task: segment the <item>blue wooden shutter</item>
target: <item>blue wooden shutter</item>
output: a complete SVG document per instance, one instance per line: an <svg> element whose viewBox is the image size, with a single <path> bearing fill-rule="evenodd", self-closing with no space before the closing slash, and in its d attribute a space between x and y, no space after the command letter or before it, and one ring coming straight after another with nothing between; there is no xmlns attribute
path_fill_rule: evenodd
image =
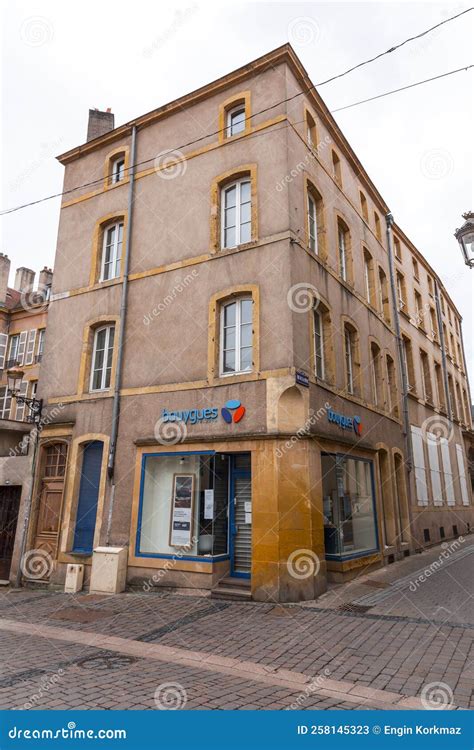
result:
<svg viewBox="0 0 474 750"><path fill-rule="evenodd" d="M88 444L84 449L77 511L74 537L73 552L91 553L93 548L93 542L96 520L103 450L103 442L96 441Z"/></svg>

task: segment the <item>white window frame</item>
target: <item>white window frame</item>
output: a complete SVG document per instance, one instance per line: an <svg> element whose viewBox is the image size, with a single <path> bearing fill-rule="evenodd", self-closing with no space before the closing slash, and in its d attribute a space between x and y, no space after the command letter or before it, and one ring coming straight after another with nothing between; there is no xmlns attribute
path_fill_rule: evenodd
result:
<svg viewBox="0 0 474 750"><path fill-rule="evenodd" d="M379 398L377 382L377 375L376 358L381 356L379 350L378 354L374 354L374 351L371 345L370 350L370 356L371 362L373 394L374 400L374 405L379 406Z"/></svg>
<svg viewBox="0 0 474 750"><path fill-rule="evenodd" d="M354 378L353 355L352 333L346 326L344 332L345 352L346 374L346 387L348 392L352 395L354 394Z"/></svg>
<svg viewBox="0 0 474 750"><path fill-rule="evenodd" d="M7 361L11 362L13 359L18 360L20 341L20 334L18 333L16 334L11 334L10 338ZM16 348L15 357L12 356L12 350L14 341L16 344Z"/></svg>
<svg viewBox="0 0 474 750"><path fill-rule="evenodd" d="M110 340L112 329L114 332L114 344L115 342L115 324L98 327L94 332L93 353L92 355L90 379L90 392L98 392L110 390L111 382L107 387L105 384L108 369L107 366L108 357L110 346ZM99 334L105 330L106 334L104 348L104 357L101 376L101 388L94 388L94 377L96 370L95 366L97 351L97 343ZM113 361L110 369L112 374ZM112 357L113 355L113 345L112 347Z"/></svg>
<svg viewBox="0 0 474 750"><path fill-rule="evenodd" d="M364 254L364 276L366 291L366 297L368 304L372 304L371 294L370 279L370 260Z"/></svg>
<svg viewBox="0 0 474 750"><path fill-rule="evenodd" d="M47 329L43 328L38 330L38 337L37 352L36 356L38 357L43 355L44 351L45 336L46 330Z"/></svg>
<svg viewBox="0 0 474 750"><path fill-rule="evenodd" d="M402 276L399 274L397 274L397 289L398 295L399 309L401 310L405 308L406 304L406 302L403 295L403 285Z"/></svg>
<svg viewBox="0 0 474 750"><path fill-rule="evenodd" d="M125 156L123 155L114 159L111 164L111 183L116 184L123 181L125 177Z"/></svg>
<svg viewBox="0 0 474 750"><path fill-rule="evenodd" d="M221 249L231 249L243 244L241 240L241 209L242 205L241 198L243 184L248 184L250 191L250 240L246 240L251 242L252 232L252 184L250 177L246 177L225 185L221 190ZM226 193L234 188L236 189L236 201L235 210L236 214L235 221L235 245L225 245L225 221L226 199Z"/></svg>
<svg viewBox="0 0 474 750"><path fill-rule="evenodd" d="M121 266L123 243L123 239L124 221L118 221L105 227L103 233L102 250L101 267L100 282L109 281L120 277L121 273ZM104 273L105 275L107 240L110 232L115 229L115 236L112 248L111 260L108 262L111 264L114 275L105 278ZM121 234L121 239L119 243L120 232Z"/></svg>
<svg viewBox="0 0 474 750"><path fill-rule="evenodd" d="M325 380L325 360L324 337L324 328L323 315L319 309L313 309L314 331L314 339L315 361L315 374L318 379ZM318 361L320 364L320 370L318 373Z"/></svg>
<svg viewBox="0 0 474 750"><path fill-rule="evenodd" d="M338 240L339 256L340 272L341 278L345 281L347 281L346 251L346 245L345 238L346 232L340 224L338 227Z"/></svg>
<svg viewBox="0 0 474 750"><path fill-rule="evenodd" d="M308 241L309 249L317 255L318 255L318 232L317 209L317 205L316 200L311 192L308 191L307 219L308 223ZM313 224L313 232L310 230Z"/></svg>
<svg viewBox="0 0 474 750"><path fill-rule="evenodd" d="M240 104L233 107L227 111L226 116L226 137L229 138L233 136L237 135L245 131L246 127L246 113L245 104ZM243 122L237 124L242 126L241 129L234 132L233 127L232 118L239 113L243 113L244 117Z"/></svg>
<svg viewBox="0 0 474 750"><path fill-rule="evenodd" d="M248 373L252 371L253 367L241 369L241 333L242 327L241 318L242 302L247 301L254 302L251 296L242 296L228 301L221 306L220 315L219 355L219 373L221 377L225 377L243 373ZM225 318L225 309L234 303L236 305L235 324L235 370L224 372L224 356L225 332L224 328ZM252 329L252 341L251 348L253 361L253 349L254 345L253 336L253 307L252 310L252 319L251 323Z"/></svg>

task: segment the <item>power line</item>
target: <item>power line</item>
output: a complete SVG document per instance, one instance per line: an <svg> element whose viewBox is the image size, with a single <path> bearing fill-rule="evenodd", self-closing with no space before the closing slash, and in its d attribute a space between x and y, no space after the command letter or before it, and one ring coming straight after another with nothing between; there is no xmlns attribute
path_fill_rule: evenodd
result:
<svg viewBox="0 0 474 750"><path fill-rule="evenodd" d="M244 119L246 123L258 115L265 113L316 89L316 86L321 86L347 75L353 71L378 59L398 49L411 41L421 38L441 26L473 10L473 6L464 11L441 22L415 36L411 37L370 59L362 62L335 76L322 82L307 87L303 90L291 96L250 115ZM8 209L0 210L0 217L47 201L73 193L82 188L90 187L102 183L105 178L101 177L86 183L81 184L67 190L54 194ZM171 154L189 146L193 145L224 132L228 128L223 128L204 135L172 149L167 152ZM402 88L379 95L370 99L360 101L332 111L336 112L360 104L403 90ZM469 66L451 72L407 86L408 88L467 69L473 66ZM127 167L128 172L133 168L155 161L157 157L156 156L141 161Z"/></svg>
<svg viewBox="0 0 474 750"><path fill-rule="evenodd" d="M361 104L376 100L398 92L406 90L420 85L426 83L446 77L462 71L466 71L473 67L474 67L472 64L465 67L442 74L434 77L410 84L363 100L332 110L331 113L334 113L357 106Z"/></svg>
<svg viewBox="0 0 474 750"><path fill-rule="evenodd" d="M383 56L391 53L410 42L421 38L434 30L447 23L460 17L474 9L474 7L470 7L456 15L450 17L421 33L415 36L410 37L382 53L380 53L374 57L360 63L345 71L322 82L316 84L316 86L321 86L340 78L361 67L375 61Z"/></svg>

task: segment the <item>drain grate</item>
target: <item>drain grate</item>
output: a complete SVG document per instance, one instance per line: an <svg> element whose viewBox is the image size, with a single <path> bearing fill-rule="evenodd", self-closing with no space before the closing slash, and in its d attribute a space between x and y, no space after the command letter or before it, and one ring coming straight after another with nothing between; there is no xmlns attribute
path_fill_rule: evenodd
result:
<svg viewBox="0 0 474 750"><path fill-rule="evenodd" d="M345 603L336 608L336 611L343 612L350 612L360 614L365 613L372 608L369 606L365 606L352 603Z"/></svg>
<svg viewBox="0 0 474 750"><path fill-rule="evenodd" d="M76 665L84 669L94 671L100 671L117 670L125 668L136 662L138 659L132 656L115 654L106 654L104 655L97 655L90 657L86 657L77 661Z"/></svg>

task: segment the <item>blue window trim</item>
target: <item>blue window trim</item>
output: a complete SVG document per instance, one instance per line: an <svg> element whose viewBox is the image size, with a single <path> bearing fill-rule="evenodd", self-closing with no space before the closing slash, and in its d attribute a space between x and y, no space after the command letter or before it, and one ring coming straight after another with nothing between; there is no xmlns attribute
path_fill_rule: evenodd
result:
<svg viewBox="0 0 474 750"><path fill-rule="evenodd" d="M146 468L146 460L150 457L175 456L204 455L214 456L217 452L213 450L203 450L199 451L176 451L152 453L143 453L142 458L140 481L139 509L137 525L137 529L135 551L135 556L142 558L169 559L179 561L187 561L211 563L230 559L228 553L213 556L187 556L178 554L156 553L146 553L140 551L141 528L142 524L143 506L144 484Z"/></svg>
<svg viewBox="0 0 474 750"><path fill-rule="evenodd" d="M320 456L333 456L337 459L343 458L345 459L349 458L355 460L368 463L370 467L370 471L372 495L372 505L374 518L376 542L376 546L369 550L364 550L359 552L335 554L325 554L325 560L344 562L350 560L369 556L380 552L380 546L378 528L378 521L375 486L374 471L374 460L351 455L353 454L334 453L327 451L322 451Z"/></svg>

